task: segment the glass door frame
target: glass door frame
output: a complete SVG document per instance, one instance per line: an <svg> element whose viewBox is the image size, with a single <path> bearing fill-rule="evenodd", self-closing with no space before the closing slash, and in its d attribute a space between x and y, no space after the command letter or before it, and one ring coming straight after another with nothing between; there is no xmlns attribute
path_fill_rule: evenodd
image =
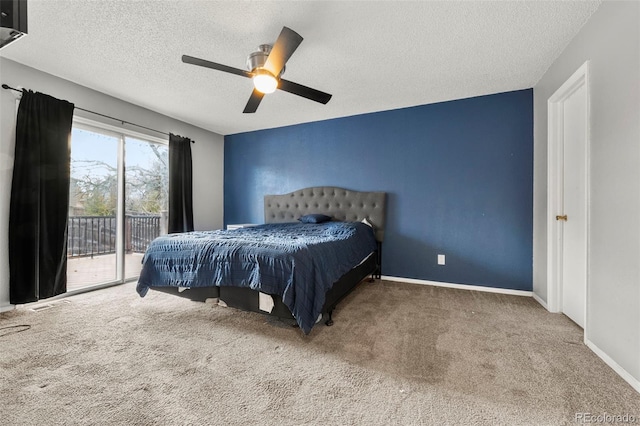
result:
<svg viewBox="0 0 640 426"><path fill-rule="evenodd" d="M73 116L73 127L88 131L104 134L118 139L117 156L117 191L116 224L116 279L111 281L88 285L80 289L69 292L66 294L73 294L97 288L121 284L128 281L132 281L137 279L137 277L132 277L125 279L125 213L126 167L125 160L126 156L125 141L127 137L168 146L168 138L164 139L116 126L97 121L76 115Z"/></svg>

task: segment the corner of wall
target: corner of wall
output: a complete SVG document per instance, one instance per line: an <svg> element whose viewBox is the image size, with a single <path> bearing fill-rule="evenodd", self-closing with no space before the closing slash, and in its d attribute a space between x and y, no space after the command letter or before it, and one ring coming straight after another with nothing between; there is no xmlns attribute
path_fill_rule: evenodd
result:
<svg viewBox="0 0 640 426"><path fill-rule="evenodd" d="M548 311L549 311L548 304L547 306L546 300L545 300L537 294L538 293L533 292L532 297L541 305Z"/></svg>

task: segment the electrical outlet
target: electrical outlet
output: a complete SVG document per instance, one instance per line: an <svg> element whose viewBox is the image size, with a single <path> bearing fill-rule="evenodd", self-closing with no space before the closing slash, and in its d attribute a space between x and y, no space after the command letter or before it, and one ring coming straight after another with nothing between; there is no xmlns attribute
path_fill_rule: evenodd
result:
<svg viewBox="0 0 640 426"><path fill-rule="evenodd" d="M439 265L445 265L445 255L443 254L438 254L437 258L438 264Z"/></svg>

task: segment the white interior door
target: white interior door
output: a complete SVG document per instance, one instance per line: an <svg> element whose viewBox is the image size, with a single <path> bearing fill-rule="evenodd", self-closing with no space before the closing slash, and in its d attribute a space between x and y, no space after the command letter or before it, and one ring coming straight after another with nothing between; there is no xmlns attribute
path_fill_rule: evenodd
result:
<svg viewBox="0 0 640 426"><path fill-rule="evenodd" d="M563 161L564 165L562 191L562 211L566 218L562 225L562 312L584 329L585 323L585 314L587 271L587 231L586 176L587 154L586 150L587 108L586 86L581 84L563 103Z"/></svg>

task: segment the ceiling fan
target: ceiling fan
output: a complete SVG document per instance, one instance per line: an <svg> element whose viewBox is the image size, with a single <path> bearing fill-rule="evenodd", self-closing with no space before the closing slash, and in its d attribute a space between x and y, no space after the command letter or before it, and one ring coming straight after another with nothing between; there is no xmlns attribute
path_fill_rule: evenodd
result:
<svg viewBox="0 0 640 426"><path fill-rule="evenodd" d="M303 40L299 34L287 27L283 28L274 45L264 44L259 46L259 50L250 54L247 59L247 67L248 71L185 55L181 56L183 62L234 74L253 79L254 89L242 113L255 113L264 95L273 92L278 89L318 102L326 105L333 95L280 78L285 70L285 64Z"/></svg>

